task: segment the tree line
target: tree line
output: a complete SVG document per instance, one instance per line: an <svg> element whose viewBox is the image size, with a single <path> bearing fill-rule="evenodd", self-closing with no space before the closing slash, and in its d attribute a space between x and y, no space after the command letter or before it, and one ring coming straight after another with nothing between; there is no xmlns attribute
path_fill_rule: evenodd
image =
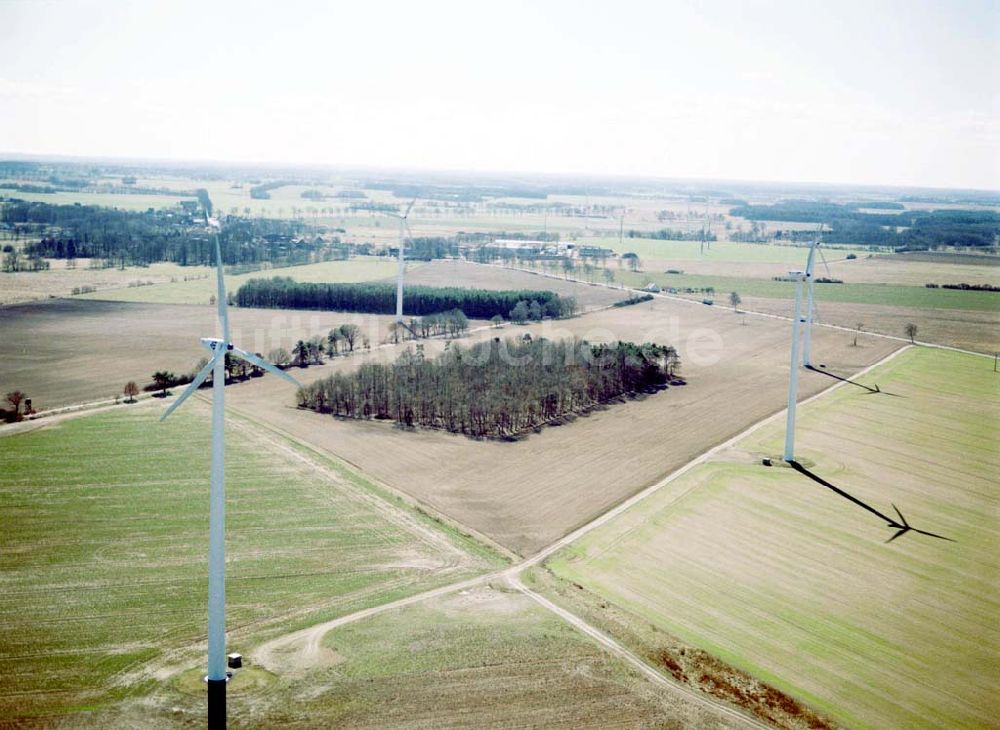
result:
<svg viewBox="0 0 1000 730"><path fill-rule="evenodd" d="M319 283L297 282L288 277L273 277L269 279L252 279L243 284L236 293L235 302L242 307L313 309L381 314L395 313L396 299L396 286L388 283ZM408 286L405 291L404 314L422 316L453 310L461 310L468 318L489 319L496 315L507 316L521 301L536 301L545 317L567 317L576 314L577 304L573 297L561 297L550 291L468 289L453 287Z"/></svg>
<svg viewBox="0 0 1000 730"><path fill-rule="evenodd" d="M299 390L299 407L346 418L394 420L398 425L442 429L475 437L508 438L617 398L660 390L675 378L681 362L674 347L646 343L619 342L595 345L576 339L553 340L524 338L496 338L465 347L454 341L437 358L425 358L422 346L404 353L393 363L366 362L352 373L336 373Z"/></svg>
<svg viewBox="0 0 1000 730"><path fill-rule="evenodd" d="M686 231L678 229L663 228L655 231L644 231L632 229L625 231L626 238L637 238L659 240L684 241L710 241L715 242L717 238L716 234L704 230L698 231Z"/></svg>
<svg viewBox="0 0 1000 730"><path fill-rule="evenodd" d="M138 212L98 206L60 205L14 200L0 204L0 220L22 230L27 226L40 234L40 240L26 245L23 252L27 257L103 259L118 265L143 265L168 260L183 265L214 265L214 242L198 219L181 207ZM328 245L323 240L306 238L306 225L298 221L230 217L223 218L220 241L224 263L241 264L264 262L296 263Z"/></svg>
<svg viewBox="0 0 1000 730"><path fill-rule="evenodd" d="M929 250L945 247L963 247L988 248L997 246L1000 239L1000 213L989 210L902 210L898 212L865 212L858 207L874 208L881 210L900 210L894 206L859 203L843 204L808 201L788 201L769 205L745 205L732 208L729 214L756 221L810 222L829 226L820 234L824 242L887 246L900 250ZM816 232L797 232L791 238L810 240Z"/></svg>

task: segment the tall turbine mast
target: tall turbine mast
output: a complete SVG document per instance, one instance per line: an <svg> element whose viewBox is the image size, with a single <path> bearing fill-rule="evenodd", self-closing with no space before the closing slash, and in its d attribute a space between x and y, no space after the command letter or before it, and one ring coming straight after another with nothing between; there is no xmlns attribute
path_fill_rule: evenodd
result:
<svg viewBox="0 0 1000 730"><path fill-rule="evenodd" d="M823 230L822 225L809 247L809 256L806 260L806 283L808 287L808 295L806 305L806 332L802 342L802 365L807 368L812 367L812 363L809 359L810 351L809 347L812 340L812 324L816 309L814 287L816 276L816 254L820 246L820 236ZM821 250L818 255L824 256ZM826 258L823 258L823 263L826 264Z"/></svg>
<svg viewBox="0 0 1000 730"><path fill-rule="evenodd" d="M805 314L805 330L803 339L802 360L802 366L811 367L810 356L811 335L813 320L814 296L814 273L815 255L818 244L818 239L814 239L810 246L804 276L807 289L807 302Z"/></svg>
<svg viewBox="0 0 1000 730"><path fill-rule="evenodd" d="M221 249L218 232L219 222L211 217L212 205L206 193L200 190L199 197L203 206L206 223L213 232L217 267L217 309L223 338L201 338L201 342L213 355L184 391L164 413L160 420L164 420L197 390L211 371L213 375L213 410L212 414L209 547L208 644L208 670L205 678L208 686L208 727L212 730L226 727L226 685L228 681L225 652L225 493L224 470L224 396L226 355L230 354L287 380L296 385L300 385L295 379L261 358L235 347L230 340L230 336Z"/></svg>
<svg viewBox="0 0 1000 730"><path fill-rule="evenodd" d="M396 323L403 323L403 280L405 264L404 259L405 237L407 226L407 219L415 203L416 199L415 197L407 207L403 215L392 214L399 219L399 237L397 279L396 314Z"/></svg>
<svg viewBox="0 0 1000 730"><path fill-rule="evenodd" d="M806 275L801 271L793 271L788 274L796 283L793 318L792 319L792 336L790 360L789 392L786 425L786 433L783 460L787 462L794 462L794 442L798 378L799 362L799 349L802 295L802 285Z"/></svg>

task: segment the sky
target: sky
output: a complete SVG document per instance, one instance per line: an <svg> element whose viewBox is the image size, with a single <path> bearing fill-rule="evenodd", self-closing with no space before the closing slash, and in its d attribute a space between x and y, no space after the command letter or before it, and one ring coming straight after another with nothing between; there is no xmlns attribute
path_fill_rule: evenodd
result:
<svg viewBox="0 0 1000 730"><path fill-rule="evenodd" d="M315 164L413 169L556 173L732 180L766 180L1000 189L1000 1L799 0L787 2L555 1L281 2L0 0L0 153Z"/></svg>

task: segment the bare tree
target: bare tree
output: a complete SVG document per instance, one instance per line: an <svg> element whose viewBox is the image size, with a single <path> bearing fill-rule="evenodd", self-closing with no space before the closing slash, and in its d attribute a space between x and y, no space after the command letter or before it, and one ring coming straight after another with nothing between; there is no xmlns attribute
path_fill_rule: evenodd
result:
<svg viewBox="0 0 1000 730"><path fill-rule="evenodd" d="M27 396L22 391L16 390L6 394L6 400L13 406L16 420L20 420L20 406Z"/></svg>
<svg viewBox="0 0 1000 730"><path fill-rule="evenodd" d="M862 322L856 323L853 344L853 346L857 346L858 341L858 337L864 326Z"/></svg>
<svg viewBox="0 0 1000 730"><path fill-rule="evenodd" d="M632 272L636 272L641 266L641 262L639 256L633 252L625 252L620 259L626 262Z"/></svg>
<svg viewBox="0 0 1000 730"><path fill-rule="evenodd" d="M347 343L349 351L353 352L356 343L361 333L359 326L354 324L342 324L339 329L342 339Z"/></svg>
<svg viewBox="0 0 1000 730"><path fill-rule="evenodd" d="M172 372L166 371L156 371L152 377L157 388L161 390L161 397L165 397L167 394L167 389L176 381L176 377Z"/></svg>
<svg viewBox="0 0 1000 730"><path fill-rule="evenodd" d="M918 331L917 325L913 323L906 323L904 330L905 334L910 338L911 344L915 344L915 337Z"/></svg>
<svg viewBox="0 0 1000 730"><path fill-rule="evenodd" d="M291 355L283 348L280 347L273 350L268 354L268 358L272 363L281 368L287 367L291 362Z"/></svg>
<svg viewBox="0 0 1000 730"><path fill-rule="evenodd" d="M729 301L735 312L742 300L740 296L737 292L733 291L729 296Z"/></svg>
<svg viewBox="0 0 1000 730"><path fill-rule="evenodd" d="M125 384L123 392L128 398L127 403L134 403L136 397L139 393L139 387L135 381L130 381Z"/></svg>

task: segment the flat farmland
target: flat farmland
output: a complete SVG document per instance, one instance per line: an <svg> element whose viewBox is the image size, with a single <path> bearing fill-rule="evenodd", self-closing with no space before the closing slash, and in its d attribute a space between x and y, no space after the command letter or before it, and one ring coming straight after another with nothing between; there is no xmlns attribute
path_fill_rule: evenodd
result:
<svg viewBox="0 0 1000 730"><path fill-rule="evenodd" d="M204 666L210 408L198 398L163 424L156 421L160 411L146 404L69 420L3 438L0 481L0 613L0 717L6 723L51 725L53 716L77 713L72 724L81 724L90 712L129 697L144 696L176 672ZM341 464L306 453L242 420L230 418L227 431L228 473L227 618L230 648L239 652L273 636L498 567L498 558L420 515L379 499L367 480Z"/></svg>
<svg viewBox="0 0 1000 730"><path fill-rule="evenodd" d="M400 608L336 628L325 635L318 649L325 659L306 674L288 672L288 662L280 657L272 664L253 663L236 673L228 691L229 723L234 727L464 728L469 727L502 727L615 728L696 726L705 728L740 727L739 719L652 684L577 631L523 595L483 585ZM163 682L149 699L121 703L92 717L94 726L135 726L171 727L204 724L204 685L194 669Z"/></svg>
<svg viewBox="0 0 1000 730"><path fill-rule="evenodd" d="M646 257L639 251L643 272L649 275L663 274L667 268L681 270L687 275L770 280L791 270L804 269L808 253L808 247L716 242L699 255L699 242L670 242L648 241ZM997 285L1000 281L1000 257L984 258L975 263L964 263L961 257L931 261L900 255L871 254L859 250L853 251L858 257L854 259L846 258L852 249L822 247L822 251L830 270L818 257L816 267L817 276L838 278L849 284L883 284L922 287L927 283L948 284L964 283ZM624 249L631 250L626 239Z"/></svg>
<svg viewBox="0 0 1000 730"><path fill-rule="evenodd" d="M688 265L707 264L714 265L773 264L778 274L782 273L782 267L793 265L802 268L809 249L805 244L791 245L742 243L726 241L706 243L704 249L699 241L680 241L634 238L626 238L621 241L616 237L597 237L592 244L612 248L616 253L636 252L647 268L676 263ZM828 260L843 258L852 252L861 257L868 253L859 249L839 247L824 249Z"/></svg>
<svg viewBox="0 0 1000 730"><path fill-rule="evenodd" d="M800 409L797 457L812 471L882 512L892 514L895 503L913 526L948 536L954 543L910 532L887 544L894 531L880 519L788 467L761 467L760 458L782 453L784 420L777 419L683 476L549 560L548 567L560 578L578 583L603 600L765 681L850 727L986 727L996 724L1000 637L995 618L1000 610L996 476L1000 468L1000 450L993 432L1000 418L1000 383L987 358L914 347L864 377L894 395L870 395L849 385Z"/></svg>
<svg viewBox="0 0 1000 730"><path fill-rule="evenodd" d="M823 301L817 303L821 323L853 328L860 322L864 327L860 339L865 340L865 331L905 338L904 329L909 322L918 325L917 340L990 354L1000 351L1000 310L941 309ZM790 316L791 306L790 301L746 296L739 308L783 316ZM1000 306L1000 293L994 295Z"/></svg>
<svg viewBox="0 0 1000 730"><path fill-rule="evenodd" d="M153 282L155 286L169 283L173 280L181 280L185 277L206 276L213 271L207 267L184 267L170 263L158 263L145 267L89 269L89 259L78 259L76 268L67 268L65 260L49 259L51 267L48 271L30 272L0 272L0 305L59 297L69 297L75 287L91 286L100 289L122 289L136 293L136 288L129 288L130 284Z"/></svg>
<svg viewBox="0 0 1000 730"><path fill-rule="evenodd" d="M928 283L955 284L959 283L1000 285L1000 256L986 257L961 256L941 257L935 260L926 260L914 255L891 255L861 256L853 260L841 258L835 262L826 251L831 276L843 279L847 282L901 284L921 287ZM827 276L826 271L821 262L817 268L818 275Z"/></svg>
<svg viewBox="0 0 1000 730"><path fill-rule="evenodd" d="M550 290L561 296L574 296L580 306L586 308L604 307L627 298L629 293L621 291L615 291L602 286L592 286L559 278L496 266L480 265L458 260L435 260L413 271L406 279L406 283L417 285L440 286L453 286L494 290L513 289Z"/></svg>
<svg viewBox="0 0 1000 730"><path fill-rule="evenodd" d="M274 425L306 443L342 457L370 475L521 554L527 556L658 479L708 448L784 406L787 388L789 324L775 320L749 319L746 325L730 311L661 299L641 305L603 311L570 320L481 332L475 336L579 336L593 341L626 340L671 343L679 348L688 385L598 411L564 426L547 428L517 443L476 440L436 431L405 432L385 423L344 421L294 408L293 398L253 381L232 389L231 406ZM849 374L885 356L900 344L877 339L852 348L850 334L825 329L814 334L815 354L835 372ZM359 357L295 374L312 380L339 368L354 368ZM803 395L819 391L832 382L819 376L803 381ZM443 345L438 341L425 344L430 355Z"/></svg>
<svg viewBox="0 0 1000 730"><path fill-rule="evenodd" d="M909 307L979 311L1000 311L1000 292L982 291L967 291L916 286L845 282L841 284L816 283L816 300L820 306L827 302L838 302ZM759 278L678 274L655 274L625 271L618 274L617 279L630 286L637 287L653 282L664 288L713 288L721 304L727 304L729 292L735 291L745 296L790 300L794 298L795 286L793 282Z"/></svg>
<svg viewBox="0 0 1000 730"><path fill-rule="evenodd" d="M96 301L73 298L5 307L0 322L0 393L20 389L33 399L36 411L116 396L130 379L144 386L155 371L165 369L180 373L190 372L207 351L198 343L199 336L217 336L216 307L207 305L165 305ZM333 327L347 322L358 324L374 346L387 336L391 316L291 310L233 308L229 308L233 340L244 349L265 354L279 346L290 351L296 340L327 332Z"/></svg>
<svg viewBox="0 0 1000 730"><path fill-rule="evenodd" d="M325 262L298 266L267 269L243 274L226 276L227 291L234 292L246 281L257 278L269 278L277 276L289 277L301 282L358 282L379 279L395 274L397 263L388 257L360 257L350 260ZM158 304L207 304L216 293L216 281L213 268L195 267L201 272L210 272L209 276L197 280L169 282L148 286L117 288L110 291L104 290L81 295L80 299L96 299L108 301L139 302ZM410 270L419 269L422 263L412 262L407 265Z"/></svg>
<svg viewBox="0 0 1000 730"><path fill-rule="evenodd" d="M174 206L183 200L190 200L194 198L170 195L146 194L67 192L43 193L31 193L0 187L0 196L34 202L41 202L56 205L71 205L76 204L115 207L127 210L144 211L150 208L165 208Z"/></svg>

